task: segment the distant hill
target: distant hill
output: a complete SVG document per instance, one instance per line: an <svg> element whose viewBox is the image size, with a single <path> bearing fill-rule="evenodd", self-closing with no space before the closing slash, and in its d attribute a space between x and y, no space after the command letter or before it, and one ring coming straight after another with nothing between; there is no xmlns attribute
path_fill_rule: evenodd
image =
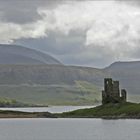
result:
<svg viewBox="0 0 140 140"><path fill-rule="evenodd" d="M24 84L32 84L30 85L38 84L43 85L62 84L66 84L71 85L75 84L75 81L85 81L101 85L103 78L108 74L105 74L103 70L94 68L72 66L56 65L13 65L0 65L0 84L17 84L15 85Z"/></svg>
<svg viewBox="0 0 140 140"><path fill-rule="evenodd" d="M105 70L114 71L118 71L127 69L128 70L129 70L134 69L132 70L136 69L136 72L139 68L140 70L140 61L127 61L125 62L121 61L123 62L119 61L117 62L112 63L110 66L109 66L105 68Z"/></svg>
<svg viewBox="0 0 140 140"><path fill-rule="evenodd" d="M27 48L22 46L14 45L10 45L0 44L0 64L61 64L60 62L51 56L49 55L36 50Z"/></svg>
<svg viewBox="0 0 140 140"><path fill-rule="evenodd" d="M111 75L111 77L112 77L120 81L122 86L126 88L129 92L131 94L140 94L140 87L139 89L140 83L140 61L133 61L129 62L116 62L112 64L108 67L103 70Z"/></svg>
<svg viewBox="0 0 140 140"><path fill-rule="evenodd" d="M75 105L91 104L98 103L101 98L101 92L103 85L103 79L106 77L111 77L115 79L120 81L120 85L128 91L129 99L139 102L140 100L140 87L139 89L140 81L140 62L117 62L112 64L108 67L103 69L92 68L86 67L68 66L60 65L5 65L0 65L0 97L3 97L15 99L19 101L30 103L47 104L58 104L63 105L70 104Z"/></svg>
<svg viewBox="0 0 140 140"><path fill-rule="evenodd" d="M58 65L0 65L0 97L16 99L17 101L27 103L33 104L58 105L87 105L97 103L99 103L100 97L100 90L102 81L105 76L103 71L99 69L79 67L68 66Z"/></svg>
<svg viewBox="0 0 140 140"><path fill-rule="evenodd" d="M115 79L120 81L120 84L127 88L129 88L129 86L134 87L138 87L139 89L140 81L140 62L115 62L108 67L101 69L86 67L73 66L55 65L27 65L0 65L0 84L38 84L43 85L66 84L71 85L75 84L75 81L85 81L101 86L103 85L103 79L106 77L111 77Z"/></svg>

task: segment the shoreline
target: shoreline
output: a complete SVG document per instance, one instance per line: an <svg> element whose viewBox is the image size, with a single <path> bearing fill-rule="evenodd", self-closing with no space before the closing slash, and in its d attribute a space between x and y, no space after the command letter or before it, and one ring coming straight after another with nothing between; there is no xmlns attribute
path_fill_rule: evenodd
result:
<svg viewBox="0 0 140 140"><path fill-rule="evenodd" d="M21 114L0 114L0 119L13 119L18 118L16 119L20 118L24 118L22 119L27 118L39 118L37 119L41 118L52 119L50 118L54 119L52 118L59 119L96 119L111 120L115 120L124 119L122 120L129 119L135 119L139 120L140 118L140 116L127 116L123 117L119 116L111 116L95 117L58 117L52 114L48 114L48 112L43 112L43 115L42 113L38 113L24 114L19 113Z"/></svg>
<svg viewBox="0 0 140 140"><path fill-rule="evenodd" d="M133 103L127 102L123 103L113 104L100 105L95 107L89 108L80 109L68 112L58 113L52 113L45 111L47 112L30 112L22 111L4 110L0 110L0 118L89 118L106 119L110 120L113 119L140 119L140 104Z"/></svg>

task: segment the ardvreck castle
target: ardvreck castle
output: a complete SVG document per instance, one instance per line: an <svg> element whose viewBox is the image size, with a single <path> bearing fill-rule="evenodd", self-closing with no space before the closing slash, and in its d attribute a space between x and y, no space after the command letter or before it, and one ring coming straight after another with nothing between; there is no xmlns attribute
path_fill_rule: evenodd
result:
<svg viewBox="0 0 140 140"><path fill-rule="evenodd" d="M126 102L126 100L127 94L125 89L121 89L121 94L120 92L119 85L119 81L114 81L110 78L105 78L104 81L104 90L102 92L102 104L113 103L117 103Z"/></svg>

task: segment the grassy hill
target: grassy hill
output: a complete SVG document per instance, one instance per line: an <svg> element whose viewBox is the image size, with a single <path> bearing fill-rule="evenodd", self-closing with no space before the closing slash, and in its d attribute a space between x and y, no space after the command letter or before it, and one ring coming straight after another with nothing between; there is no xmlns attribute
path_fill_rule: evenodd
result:
<svg viewBox="0 0 140 140"><path fill-rule="evenodd" d="M127 102L125 103L111 104L101 105L94 108L82 109L77 110L69 112L59 113L54 113L52 114L48 112L37 112L31 113L27 112L13 111L4 111L0 110L0 118L95 118L112 119L140 119L140 104L133 103Z"/></svg>
<svg viewBox="0 0 140 140"><path fill-rule="evenodd" d="M64 118L102 118L111 119L128 118L138 118L139 120L140 116L140 104L125 102L127 103L111 104L101 105L94 108L86 109L80 109L75 111L62 113L58 114L56 114L56 116Z"/></svg>
<svg viewBox="0 0 140 140"><path fill-rule="evenodd" d="M0 88L0 97L10 98L15 99L21 102L23 102L35 104L54 105L83 105L96 104L100 102L101 98L99 92L100 94L100 92L99 88L95 86L95 88L91 83L80 81L76 81L76 85L31 85L13 85L9 86L1 85Z"/></svg>
<svg viewBox="0 0 140 140"><path fill-rule="evenodd" d="M14 99L4 98L0 98L0 107L27 107L38 106L34 104L29 104L21 102L18 101Z"/></svg>
<svg viewBox="0 0 140 140"><path fill-rule="evenodd" d="M111 77L115 79L120 81L120 86L124 88L128 91L128 101L140 102L140 87L139 89L140 81L140 72L139 70L140 66L140 62L117 62L108 67L104 69L91 68L87 67L68 66L60 65L0 65L0 97L16 99L17 101L36 104L55 105L85 105L98 104L101 99L101 90L103 86L103 79L106 77Z"/></svg>
<svg viewBox="0 0 140 140"><path fill-rule="evenodd" d="M0 85L8 85L6 84L12 85L16 85L27 84L32 85L36 84L41 85L48 85L55 84L59 85L64 84L71 85L75 84L75 81L85 81L97 84L97 85L102 83L102 79L106 76L107 76L107 73L100 69L84 67L69 66L57 65L0 65Z"/></svg>
<svg viewBox="0 0 140 140"><path fill-rule="evenodd" d="M55 105L82 105L97 104L100 100L100 90L101 88L100 83L101 83L104 76L105 76L102 70L90 68L74 67L69 66L51 65L38 65L40 66L32 65L0 65L0 97L3 97L15 99L19 101L36 104Z"/></svg>

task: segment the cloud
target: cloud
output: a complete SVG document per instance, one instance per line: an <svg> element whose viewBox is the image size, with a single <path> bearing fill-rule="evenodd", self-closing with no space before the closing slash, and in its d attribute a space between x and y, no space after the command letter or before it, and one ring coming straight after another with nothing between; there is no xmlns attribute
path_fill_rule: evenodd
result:
<svg viewBox="0 0 140 140"><path fill-rule="evenodd" d="M50 52L57 56L65 62L70 64L74 64L79 62L79 64L90 64L98 61L104 61L104 63L112 62L114 60L120 60L139 59L134 56L139 49L140 31L140 7L133 5L139 1L132 2L132 5L123 0L123 2L117 1L71 1L55 1L52 3L43 4L43 2L39 2L38 6L33 4L33 6L29 5L31 9L31 13L25 9L20 11L21 16L20 19L17 16L14 20L9 12L4 12L2 16L0 13L1 18L6 19L0 21L0 43L6 43L17 42L21 40L27 41L28 44L30 39L33 44L39 44L38 46L42 49ZM26 17L23 13L30 13L29 16ZM43 45L43 40L45 48L40 46ZM19 4L20 10L22 4ZM42 40L38 43L36 42ZM100 65L104 64L102 62Z"/></svg>
<svg viewBox="0 0 140 140"><path fill-rule="evenodd" d="M124 4L121 3L121 4L114 1L91 1L87 2L83 1L81 2L70 2L63 4L62 4L55 9L51 10L39 9L38 12L48 24L48 28L46 28L46 30L51 31L61 32L65 34L66 35L72 30L82 30L84 31L86 36L86 40L85 45L90 46L95 45L107 47L113 51L117 51L121 44L122 44L126 45L122 47L128 48L133 49L137 46L137 40L139 40L140 30L140 10L139 8ZM125 48L121 50L125 51Z"/></svg>
<svg viewBox="0 0 140 140"><path fill-rule="evenodd" d="M37 11L38 7L44 7L50 9L55 8L58 3L60 4L63 1L61 0L23 0L25 1L19 0L0 0L0 12L1 10L3 14L3 18L2 20L4 21L16 23L23 24L35 21L39 19L40 19L40 15L38 15Z"/></svg>
<svg viewBox="0 0 140 140"><path fill-rule="evenodd" d="M36 38L46 36L46 35L43 28L39 27L36 27L36 24L27 24L21 25L13 23L8 23L0 22L0 43L12 43L15 39L26 38ZM38 24L39 26L39 23Z"/></svg>
<svg viewBox="0 0 140 140"><path fill-rule="evenodd" d="M21 25L16 23L10 23L6 24L6 23L1 24L2 28L4 26L5 31L6 30L13 30L17 26L17 32L22 30L24 30L25 35L21 32L22 35L20 35L20 32L17 34L19 34L19 38L26 37L34 37L32 38L44 36L46 34L51 31L61 32L65 34L66 35L72 30L81 30L85 31L86 37L86 45L94 44L101 45L107 45L105 44L113 45L120 41L124 39L126 42L130 39L130 40L137 39L139 34L140 26L139 28L140 18L139 20L140 14L140 9L129 5L124 4L120 4L114 1L84 1L78 2L74 1L70 1L60 5L53 9L45 9L44 7L38 8L38 15L42 18L38 20L37 21L26 24ZM12 36L14 37L10 39L16 39L17 37ZM124 37L126 34L125 39Z"/></svg>

